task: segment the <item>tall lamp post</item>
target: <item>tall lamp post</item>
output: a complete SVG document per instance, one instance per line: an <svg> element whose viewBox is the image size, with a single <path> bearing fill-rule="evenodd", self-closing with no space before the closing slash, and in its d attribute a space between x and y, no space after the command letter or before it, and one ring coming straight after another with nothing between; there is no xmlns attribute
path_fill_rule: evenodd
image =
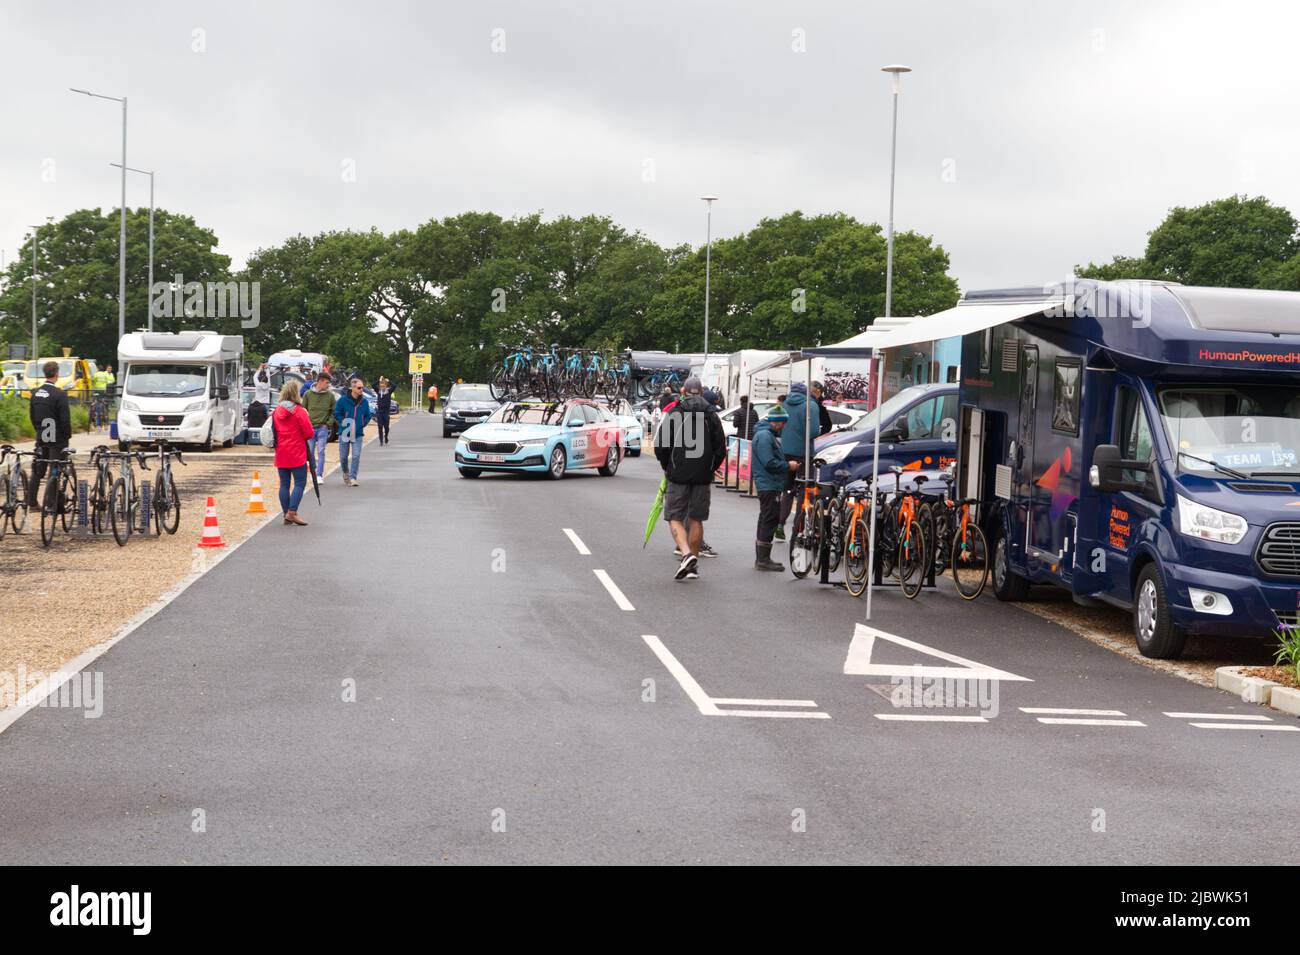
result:
<svg viewBox="0 0 1300 955"><path fill-rule="evenodd" d="M125 335L126 240L126 193L127 151L127 98L102 95L82 89L70 88L74 92L97 98L120 102L122 107L122 147L121 170L121 195L119 249L119 339Z"/></svg>
<svg viewBox="0 0 1300 955"><path fill-rule="evenodd" d="M37 285L39 234L40 225L31 225L33 243L32 288L32 340L30 360L35 361L38 357L38 340ZM47 218L47 225L53 221L53 216Z"/></svg>
<svg viewBox="0 0 1300 955"><path fill-rule="evenodd" d="M911 67L895 64L883 67L882 71L891 74L892 88L892 122L889 208L888 220L886 287L884 317L888 320L892 315L892 272L894 237L894 204L898 103L902 74L911 72ZM875 362L877 378L875 407L879 409L883 403L883 384L885 375L883 350L876 349ZM878 422L876 441L874 442L872 475L879 475L879 431L885 422ZM872 576L868 576L866 619L870 622L872 607ZM876 540L876 508L872 508L870 519L869 540Z"/></svg>
<svg viewBox="0 0 1300 955"><path fill-rule="evenodd" d="M150 180L149 236L148 241L148 283L146 297L147 323L147 331L152 332L152 318L151 297L153 293L154 277L154 192L155 172L129 167L125 167L127 171L148 175ZM115 167L120 167L120 163L110 163Z"/></svg>
<svg viewBox="0 0 1300 955"><path fill-rule="evenodd" d="M700 197L707 205L706 248L706 284L704 326L704 373L707 374L707 365L709 354L709 312L710 296L711 250L711 204L719 198L715 196L709 195Z"/></svg>

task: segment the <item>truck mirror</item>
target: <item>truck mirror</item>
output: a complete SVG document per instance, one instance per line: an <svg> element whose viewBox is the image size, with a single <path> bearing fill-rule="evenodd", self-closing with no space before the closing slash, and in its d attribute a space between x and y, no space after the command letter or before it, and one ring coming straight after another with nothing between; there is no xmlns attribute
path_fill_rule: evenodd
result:
<svg viewBox="0 0 1300 955"><path fill-rule="evenodd" d="M890 426L882 431L880 435L880 441L883 443L890 443L899 442L905 440L902 429L896 426Z"/></svg>
<svg viewBox="0 0 1300 955"><path fill-rule="evenodd" d="M230 399L230 394L229 387L225 385L220 385L217 394L219 400L225 401Z"/></svg>

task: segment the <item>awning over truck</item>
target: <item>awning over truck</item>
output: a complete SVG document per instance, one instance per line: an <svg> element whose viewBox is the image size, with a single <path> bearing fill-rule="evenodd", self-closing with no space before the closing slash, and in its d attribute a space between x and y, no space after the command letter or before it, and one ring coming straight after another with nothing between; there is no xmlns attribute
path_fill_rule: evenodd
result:
<svg viewBox="0 0 1300 955"><path fill-rule="evenodd" d="M803 349L803 357L871 358L874 350L958 337L1037 314L1047 309L1062 306L1063 298L1045 296L1041 298L995 302L963 301L953 308L928 316L879 319L867 330L837 344Z"/></svg>

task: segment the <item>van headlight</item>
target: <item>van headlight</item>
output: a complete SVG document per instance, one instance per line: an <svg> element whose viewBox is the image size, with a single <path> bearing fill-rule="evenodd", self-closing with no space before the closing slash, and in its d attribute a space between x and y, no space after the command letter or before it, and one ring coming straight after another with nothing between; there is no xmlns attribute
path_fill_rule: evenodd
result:
<svg viewBox="0 0 1300 955"><path fill-rule="evenodd" d="M139 406L135 403L128 400L123 400L121 404L121 409L133 412L139 412Z"/></svg>
<svg viewBox="0 0 1300 955"><path fill-rule="evenodd" d="M200 401L189 404L184 408L182 413L185 414L203 411L207 407L208 401Z"/></svg>
<svg viewBox="0 0 1300 955"><path fill-rule="evenodd" d="M842 462L852 449L853 445L850 443L833 445L819 452L815 452L815 457L828 465L834 465Z"/></svg>
<svg viewBox="0 0 1300 955"><path fill-rule="evenodd" d="M1241 516L1209 507L1190 500L1178 495L1177 500L1180 532L1188 536L1230 544L1239 543L1244 537L1248 528L1247 521Z"/></svg>

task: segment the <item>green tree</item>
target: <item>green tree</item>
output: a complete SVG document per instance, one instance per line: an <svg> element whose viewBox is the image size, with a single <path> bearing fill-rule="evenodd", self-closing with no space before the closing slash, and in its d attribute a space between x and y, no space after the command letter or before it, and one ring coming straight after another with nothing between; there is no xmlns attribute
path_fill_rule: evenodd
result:
<svg viewBox="0 0 1300 955"><path fill-rule="evenodd" d="M84 208L70 213L61 220L41 229L37 252L39 337L71 347L76 354L103 362L116 362L118 338L119 213ZM215 251L218 237L191 217L155 209L155 282L171 281L180 273L186 282L228 282L230 258ZM128 332L148 325L148 209L135 209L127 212L127 280L126 325ZM31 242L29 238L8 270L6 288L0 295L0 312L7 315L0 337L15 341L30 340ZM155 327L162 331L180 327L182 319L155 319Z"/></svg>

